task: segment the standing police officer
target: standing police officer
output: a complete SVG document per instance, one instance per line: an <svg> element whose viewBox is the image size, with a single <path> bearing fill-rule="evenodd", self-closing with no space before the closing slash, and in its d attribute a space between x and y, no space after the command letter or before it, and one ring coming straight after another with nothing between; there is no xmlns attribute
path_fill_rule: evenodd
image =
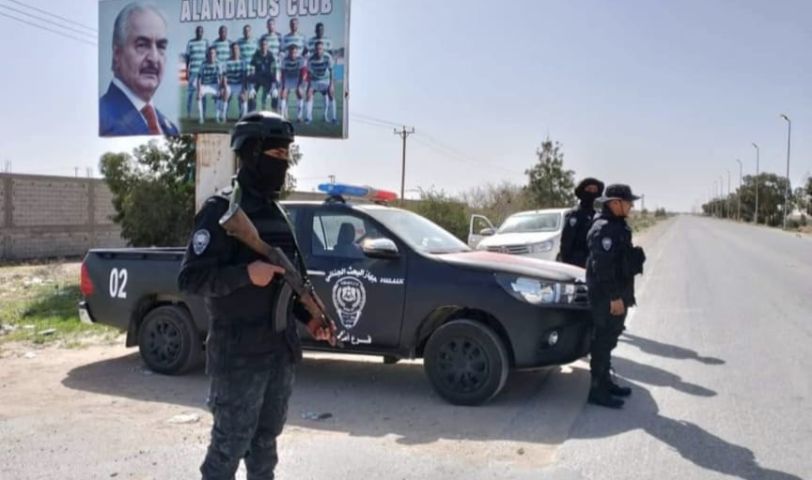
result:
<svg viewBox="0 0 812 480"><path fill-rule="evenodd" d="M595 178L584 178L575 189L575 196L580 200L580 205L565 214L560 248L559 261L569 264L585 268L589 252L587 241L587 236L595 215L594 202L603 194L604 184Z"/></svg>
<svg viewBox="0 0 812 480"><path fill-rule="evenodd" d="M276 440L286 421L288 399L291 393L295 363L302 357L294 317L306 325L311 335L318 340L330 340L332 333L318 320L310 317L301 303L280 296L283 268L269 263L235 238L228 236L218 222L229 206L228 200L220 195L207 200L195 219L195 228L180 271L178 282L180 290L188 294L203 296L211 320L206 344L207 372L211 377L209 404L214 417L210 446L200 469L204 480L232 480L243 457L249 480L273 479L278 458ZM306 274L291 226L285 214L276 201L284 184L289 164L289 146L294 140L292 125L274 113L256 112L244 116L235 126L232 137L232 149L237 152L240 162L237 180L242 190L241 207L257 228L261 238L270 245L281 248L306 278ZM276 323L273 314L277 302L292 302L292 316Z"/></svg>
<svg viewBox="0 0 812 480"><path fill-rule="evenodd" d="M642 248L632 246L632 231L626 221L635 200L639 199L628 186L616 184L607 187L605 195L599 199L603 204L603 210L595 220L587 236L590 255L587 264L587 280L595 330L592 346L590 362L592 381L588 399L590 403L612 408L620 408L625 403L619 398L631 395L631 389L614 384L611 375L611 351L616 347L618 339L623 330L628 308L636 304L634 290L634 276L642 273L645 256Z"/></svg>

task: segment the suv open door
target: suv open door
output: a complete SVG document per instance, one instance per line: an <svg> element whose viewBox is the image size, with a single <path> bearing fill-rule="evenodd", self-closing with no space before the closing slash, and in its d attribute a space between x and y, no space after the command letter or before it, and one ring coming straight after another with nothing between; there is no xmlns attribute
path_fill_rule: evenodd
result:
<svg viewBox="0 0 812 480"><path fill-rule="evenodd" d="M469 225L469 232L467 242L469 247L474 248L481 242L484 237L493 235L496 231L496 229L488 218L482 215L476 214L472 214Z"/></svg>

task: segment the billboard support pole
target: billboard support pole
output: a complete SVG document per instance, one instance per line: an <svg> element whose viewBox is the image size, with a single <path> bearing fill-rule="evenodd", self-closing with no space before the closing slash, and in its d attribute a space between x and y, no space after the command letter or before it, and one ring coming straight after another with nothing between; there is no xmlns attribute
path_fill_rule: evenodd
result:
<svg viewBox="0 0 812 480"><path fill-rule="evenodd" d="M236 158L230 147L230 135L224 134L205 133L207 134L197 134L195 139L196 147L195 201L195 211L199 210L205 200L218 191L230 185L232 178L236 171Z"/></svg>

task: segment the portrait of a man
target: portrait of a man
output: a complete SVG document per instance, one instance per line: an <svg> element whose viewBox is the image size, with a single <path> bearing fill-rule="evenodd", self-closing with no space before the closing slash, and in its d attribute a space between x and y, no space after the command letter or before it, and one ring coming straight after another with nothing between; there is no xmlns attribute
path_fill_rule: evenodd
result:
<svg viewBox="0 0 812 480"><path fill-rule="evenodd" d="M164 75L167 61L168 29L166 18L163 13L150 3L134 2L124 7L118 14L114 23L112 43L112 64L113 78L99 102L99 130L101 136L151 135L179 135L178 129L152 102Z"/></svg>

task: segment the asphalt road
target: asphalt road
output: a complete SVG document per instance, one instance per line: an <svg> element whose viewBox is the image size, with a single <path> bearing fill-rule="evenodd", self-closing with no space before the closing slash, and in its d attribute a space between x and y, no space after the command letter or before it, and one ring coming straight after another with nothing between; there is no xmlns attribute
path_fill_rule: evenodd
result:
<svg viewBox="0 0 812 480"><path fill-rule="evenodd" d="M812 479L812 314L812 239L763 228L693 217L679 217L654 227L640 238L649 256L644 277L638 283L639 308L633 310L614 361L618 375L634 389L624 410L614 411L585 404L590 375L583 360L564 367L512 375L503 394L485 407L450 407L433 393L418 361L385 366L376 358L345 358L311 354L299 368L287 426L280 440L278 479L515 479L588 480L635 479ZM44 349L31 358L13 350L0 356L0 479L194 479L207 444L211 421L203 403L208 382L201 371L181 377L155 376L144 370L137 354L118 345L79 350ZM192 422L171 423L179 413L197 415ZM310 413L332 415L324 420L311 420Z"/></svg>
<svg viewBox="0 0 812 480"><path fill-rule="evenodd" d="M770 229L694 217L679 217L645 238L649 261L640 285L639 307L633 315L613 363L618 373L632 384L634 394L621 413L590 406L584 407L558 454L557 468L585 479L700 479L735 478L767 480L812 478L812 267L812 239Z"/></svg>

